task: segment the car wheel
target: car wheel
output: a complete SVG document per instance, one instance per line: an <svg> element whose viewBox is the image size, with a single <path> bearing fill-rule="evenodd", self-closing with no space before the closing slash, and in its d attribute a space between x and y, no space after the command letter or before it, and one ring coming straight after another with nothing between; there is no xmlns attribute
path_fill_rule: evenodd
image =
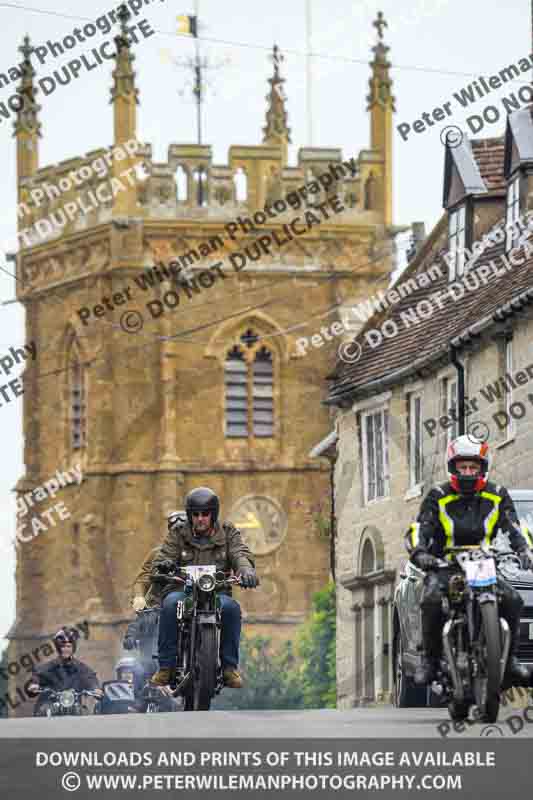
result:
<svg viewBox="0 0 533 800"><path fill-rule="evenodd" d="M403 646L401 633L397 630L394 640L394 680L393 705L397 708L420 707L426 706L426 699L427 693L425 687L418 687L414 686L411 678L405 674L403 667Z"/></svg>

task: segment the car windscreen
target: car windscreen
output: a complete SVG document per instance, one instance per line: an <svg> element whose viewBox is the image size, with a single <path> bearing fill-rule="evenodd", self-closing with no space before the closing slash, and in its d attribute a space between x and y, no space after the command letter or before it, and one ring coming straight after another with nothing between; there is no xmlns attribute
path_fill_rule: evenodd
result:
<svg viewBox="0 0 533 800"><path fill-rule="evenodd" d="M513 501L519 518L521 522L528 526L529 530L533 532L533 501L526 500L522 501Z"/></svg>

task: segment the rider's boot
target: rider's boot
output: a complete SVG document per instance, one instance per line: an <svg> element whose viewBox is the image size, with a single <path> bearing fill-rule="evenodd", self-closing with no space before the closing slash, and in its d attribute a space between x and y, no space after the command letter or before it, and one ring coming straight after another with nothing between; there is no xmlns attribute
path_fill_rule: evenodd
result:
<svg viewBox="0 0 533 800"><path fill-rule="evenodd" d="M242 688L243 684L242 678L239 672L234 666L226 665L223 671L223 680L224 686L229 688L238 689Z"/></svg>
<svg viewBox="0 0 533 800"><path fill-rule="evenodd" d="M165 667L160 669L154 674L150 680L150 684L152 685L161 687L169 685L175 681L176 668Z"/></svg>

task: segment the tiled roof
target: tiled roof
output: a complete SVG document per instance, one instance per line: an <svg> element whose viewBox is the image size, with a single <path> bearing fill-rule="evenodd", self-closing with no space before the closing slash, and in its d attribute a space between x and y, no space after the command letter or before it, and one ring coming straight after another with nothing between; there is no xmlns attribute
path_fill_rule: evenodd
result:
<svg viewBox="0 0 533 800"><path fill-rule="evenodd" d="M434 262L440 266L444 276L424 288L419 288L386 310L370 318L355 339L362 347L361 356L355 364L347 364L339 360L333 373L328 377L332 382L326 402L335 402L343 394L347 399L370 391L368 383L390 379L395 372L405 371L416 362L429 365L446 353L450 340L464 333L476 323L487 317L528 289L533 289L533 258L528 259L523 265L514 267L500 276L492 275L485 285L481 285L474 291L465 291L463 297L455 301L448 295L443 302L441 311L433 300L431 304L434 310L432 314L418 323L402 321L400 314L436 292L445 292L449 284L448 268L442 257L448 250L443 247L438 254L434 249L426 252L422 262L417 258L403 273L392 288L396 288L408 279L428 269ZM380 329L386 319L398 324L398 333L392 338L385 338L373 350L363 334L370 329ZM493 259L502 270L505 243L495 245L479 258L471 271Z"/></svg>

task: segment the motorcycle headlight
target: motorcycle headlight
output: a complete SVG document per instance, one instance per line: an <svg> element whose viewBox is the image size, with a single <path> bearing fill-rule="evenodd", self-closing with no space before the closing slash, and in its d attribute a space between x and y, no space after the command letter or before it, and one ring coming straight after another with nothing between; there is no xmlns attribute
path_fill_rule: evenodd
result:
<svg viewBox="0 0 533 800"><path fill-rule="evenodd" d="M61 705L66 708L69 708L73 706L75 702L75 694L73 690L65 690L61 692L59 696Z"/></svg>
<svg viewBox="0 0 533 800"><path fill-rule="evenodd" d="M198 584L200 589L205 592L209 592L213 590L215 586L215 576L205 574L199 577Z"/></svg>

